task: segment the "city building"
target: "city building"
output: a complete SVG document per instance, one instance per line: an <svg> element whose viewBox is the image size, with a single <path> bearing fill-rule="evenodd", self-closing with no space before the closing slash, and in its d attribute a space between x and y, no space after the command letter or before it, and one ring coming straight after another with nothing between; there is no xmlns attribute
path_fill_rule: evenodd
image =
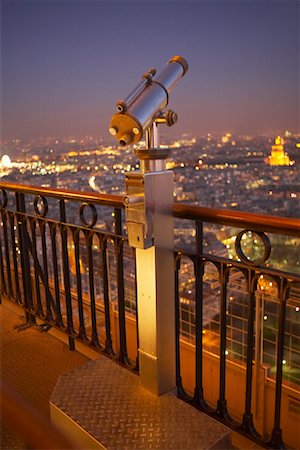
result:
<svg viewBox="0 0 300 450"><path fill-rule="evenodd" d="M277 136L274 142L274 145L272 145L271 154L267 159L266 161L269 165L274 166L289 166L291 163L290 159L288 155L284 150L284 139L279 136Z"/></svg>

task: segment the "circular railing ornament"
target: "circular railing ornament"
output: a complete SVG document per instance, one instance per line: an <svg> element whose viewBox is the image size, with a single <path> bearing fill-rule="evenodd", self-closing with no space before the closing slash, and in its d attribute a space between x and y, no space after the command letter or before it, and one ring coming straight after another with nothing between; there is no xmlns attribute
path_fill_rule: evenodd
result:
<svg viewBox="0 0 300 450"><path fill-rule="evenodd" d="M41 217L45 217L47 215L48 209L48 204L47 200L44 196L40 195L36 195L34 199L34 209L36 214Z"/></svg>
<svg viewBox="0 0 300 450"><path fill-rule="evenodd" d="M79 212L80 218L81 221L83 225L89 228L93 228L97 221L97 212L95 207L93 204L84 202L84 203L81 204ZM90 222L86 220L84 213L86 207L90 207L89 208L91 214L91 218Z"/></svg>
<svg viewBox="0 0 300 450"><path fill-rule="evenodd" d="M250 230L244 230L239 232L236 238L235 243L235 248L237 255L241 261L247 264L256 265L261 265L265 263L268 259L270 255L271 251L271 244L269 239L267 235L263 232L254 231ZM250 250L248 257L245 251L249 245ZM249 242L242 243L248 238ZM259 242L261 242L263 246L258 246ZM245 247L245 249L242 248Z"/></svg>
<svg viewBox="0 0 300 450"><path fill-rule="evenodd" d="M8 197L6 192L5 189L1 189L2 199L0 201L0 208L5 208L7 206L8 202Z"/></svg>

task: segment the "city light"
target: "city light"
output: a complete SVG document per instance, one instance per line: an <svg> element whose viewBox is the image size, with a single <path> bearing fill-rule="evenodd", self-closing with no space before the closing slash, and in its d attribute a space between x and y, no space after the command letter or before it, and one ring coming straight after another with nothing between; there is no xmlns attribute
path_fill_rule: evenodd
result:
<svg viewBox="0 0 300 450"><path fill-rule="evenodd" d="M290 152L296 136L290 132L283 143L281 136L257 137L248 135L242 136L225 133L221 136L213 133L206 133L201 137L186 135L171 141L163 141L163 147L172 149L166 166L173 170L175 182L174 197L176 201L205 207L226 208L244 211L298 218L300 214L300 205L296 202L300 197L300 166L294 156L292 166L265 164L265 160L274 146L279 147L279 154L287 155L281 147L285 146ZM96 192L123 194L124 186L123 175L127 172L141 169L132 149L121 153L118 146L109 145L101 139L88 136L77 140L73 137L60 140L47 140L38 144L32 143L27 144L16 139L3 145L6 155L18 153L20 156L13 161L10 169L0 169L0 176L19 181L23 179L25 183L42 185L46 187L60 187L78 190L91 189ZM230 259L236 259L234 244L228 241L224 243ZM282 257L282 264L286 269L293 266L299 268L299 263ZM181 238L188 244L190 237L186 229ZM142 148L146 144L141 142L134 148ZM267 292L267 285L258 288ZM208 246L206 241L203 246Z"/></svg>

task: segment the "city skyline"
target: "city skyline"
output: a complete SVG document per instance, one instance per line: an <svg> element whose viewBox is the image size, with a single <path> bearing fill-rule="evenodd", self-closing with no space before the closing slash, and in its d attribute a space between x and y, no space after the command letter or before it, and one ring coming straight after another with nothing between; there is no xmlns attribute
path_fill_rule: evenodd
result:
<svg viewBox="0 0 300 450"><path fill-rule="evenodd" d="M167 163L167 169L172 169L174 174L174 200L204 207L227 208L249 212L299 218L300 181L299 170L300 155L296 136L287 132L284 139L279 136L272 140L266 136L252 138L227 134L220 137L209 135L196 139L188 136L164 145L169 148L170 154ZM11 150L0 159L0 180L6 182L16 182L25 184L88 192L92 190L101 194L124 195L126 173L140 170L139 160L131 148L124 150L119 146L107 144L88 137L86 139L48 140L38 143L28 143L17 141L4 144L3 149ZM140 148L145 144L141 142L134 147Z"/></svg>
<svg viewBox="0 0 300 450"><path fill-rule="evenodd" d="M283 1L169 1L165 2L107 1L22 2L3 0L2 5L2 102L1 139L18 138L35 138L43 136L77 136L90 134L108 138L108 125L117 100L126 96L146 70L154 66L160 71L173 54L182 54L190 63L190 70L171 96L169 106L179 114L178 124L168 133L173 138L185 132L197 135L207 132L251 132L256 133L284 129L299 132L299 88L298 83L299 3L293 0Z"/></svg>

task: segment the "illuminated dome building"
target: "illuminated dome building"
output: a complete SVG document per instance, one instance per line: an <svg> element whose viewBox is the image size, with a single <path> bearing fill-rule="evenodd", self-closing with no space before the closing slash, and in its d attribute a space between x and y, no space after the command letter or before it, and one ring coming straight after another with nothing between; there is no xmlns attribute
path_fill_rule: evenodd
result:
<svg viewBox="0 0 300 450"><path fill-rule="evenodd" d="M284 143L283 139L279 136L277 136L275 140L273 147L272 145L271 155L269 155L266 159L267 164L271 165L272 166L289 166L290 164L290 159L287 153L284 152Z"/></svg>
<svg viewBox="0 0 300 450"><path fill-rule="evenodd" d="M8 169L12 167L12 165L10 157L7 155L3 155L1 159L1 165L3 169Z"/></svg>
<svg viewBox="0 0 300 450"><path fill-rule="evenodd" d="M12 165L10 157L7 155L3 155L0 161L0 178L1 178L9 174L11 169L12 169Z"/></svg>

